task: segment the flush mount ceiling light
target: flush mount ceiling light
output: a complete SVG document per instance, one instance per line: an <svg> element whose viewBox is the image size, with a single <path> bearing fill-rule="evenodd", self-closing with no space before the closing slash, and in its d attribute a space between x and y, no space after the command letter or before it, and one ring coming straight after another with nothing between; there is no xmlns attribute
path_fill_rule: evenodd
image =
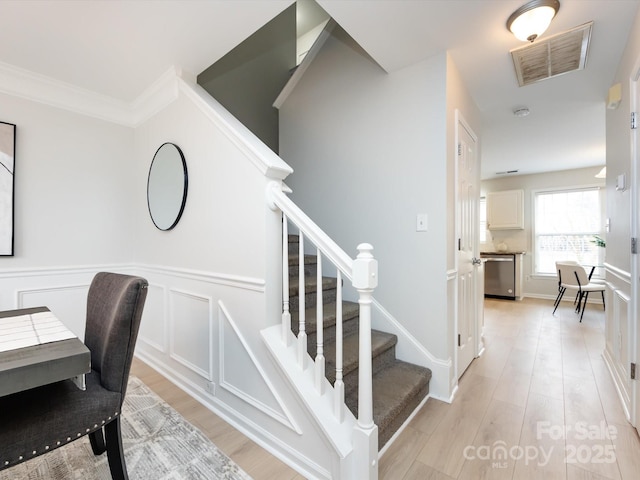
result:
<svg viewBox="0 0 640 480"><path fill-rule="evenodd" d="M529 115L530 114L530 110L526 107L522 106L524 107L518 107L514 108L513 113L516 117L525 117Z"/></svg>
<svg viewBox="0 0 640 480"><path fill-rule="evenodd" d="M519 8L511 15L507 21L507 29L511 31L515 37L522 41L528 41L532 42L538 37L544 33L557 13L560 7L560 2L557 0L532 0Z"/></svg>

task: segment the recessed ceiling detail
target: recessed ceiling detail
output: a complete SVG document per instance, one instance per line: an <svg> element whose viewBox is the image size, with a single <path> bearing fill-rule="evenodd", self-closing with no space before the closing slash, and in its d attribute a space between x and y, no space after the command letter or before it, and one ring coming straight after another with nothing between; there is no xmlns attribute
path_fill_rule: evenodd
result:
<svg viewBox="0 0 640 480"><path fill-rule="evenodd" d="M566 32L549 37L511 51L517 78L520 86L524 86L559 75L573 71L584 69L586 65L588 50L593 22L589 22Z"/></svg>

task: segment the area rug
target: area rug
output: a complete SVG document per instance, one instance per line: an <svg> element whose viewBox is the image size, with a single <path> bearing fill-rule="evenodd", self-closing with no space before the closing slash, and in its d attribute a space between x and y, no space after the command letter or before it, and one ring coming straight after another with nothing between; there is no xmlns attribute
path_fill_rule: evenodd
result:
<svg viewBox="0 0 640 480"><path fill-rule="evenodd" d="M154 393L139 379L132 376L129 381L121 418L123 443L127 468L130 480L252 480L245 472L222 452L200 431ZM93 454L87 436L47 454L0 472L0 480L111 480L106 453L99 456Z"/></svg>

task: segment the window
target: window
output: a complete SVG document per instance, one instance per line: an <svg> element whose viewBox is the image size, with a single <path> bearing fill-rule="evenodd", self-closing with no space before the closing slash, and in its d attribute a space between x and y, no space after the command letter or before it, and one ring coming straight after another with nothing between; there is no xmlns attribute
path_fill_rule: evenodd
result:
<svg viewBox="0 0 640 480"><path fill-rule="evenodd" d="M535 193L534 209L534 254L535 274L556 274L555 261L571 260L576 261L584 265L600 265L603 260L603 249L594 244L594 237L602 235L601 222L601 196L598 188L588 188L558 191L541 191Z"/></svg>

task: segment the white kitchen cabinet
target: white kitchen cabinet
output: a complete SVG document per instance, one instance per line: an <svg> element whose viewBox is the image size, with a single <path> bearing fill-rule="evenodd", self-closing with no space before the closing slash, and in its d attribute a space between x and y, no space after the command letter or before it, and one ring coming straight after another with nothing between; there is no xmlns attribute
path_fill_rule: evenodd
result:
<svg viewBox="0 0 640 480"><path fill-rule="evenodd" d="M491 192L487 193L486 197L487 213L487 229L492 230L524 229L524 207L523 202L524 190L508 190L510 191Z"/></svg>

